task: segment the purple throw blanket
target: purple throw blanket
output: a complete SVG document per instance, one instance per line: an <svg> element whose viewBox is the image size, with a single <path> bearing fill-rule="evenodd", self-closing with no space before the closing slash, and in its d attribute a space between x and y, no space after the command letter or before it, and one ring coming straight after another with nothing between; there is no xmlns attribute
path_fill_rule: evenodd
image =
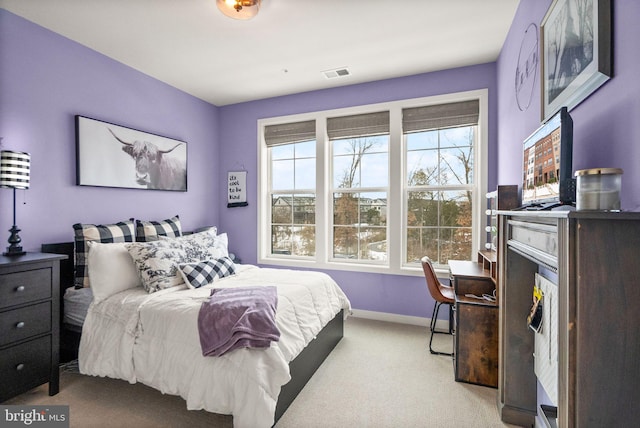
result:
<svg viewBox="0 0 640 428"><path fill-rule="evenodd" d="M275 286L252 286L246 287L213 289L210 298L201 305L198 317L198 327L201 346L204 356L219 356L235 349L244 347L259 348L265 348L270 346L271 341L279 341L280 333L275 322L277 302L277 290Z"/></svg>

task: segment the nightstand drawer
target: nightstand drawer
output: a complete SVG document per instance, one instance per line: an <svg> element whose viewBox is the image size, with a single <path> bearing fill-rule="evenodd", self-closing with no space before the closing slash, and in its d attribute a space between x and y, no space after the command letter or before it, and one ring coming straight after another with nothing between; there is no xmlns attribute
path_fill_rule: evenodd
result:
<svg viewBox="0 0 640 428"><path fill-rule="evenodd" d="M26 391L47 381L49 377L51 369L51 337L47 336L11 348L0 351L0 377L3 385L0 391L0 401L4 401L7 397L11 397L16 392Z"/></svg>
<svg viewBox="0 0 640 428"><path fill-rule="evenodd" d="M51 301L45 302L0 313L0 346L2 346L40 334L49 332L51 329Z"/></svg>
<svg viewBox="0 0 640 428"><path fill-rule="evenodd" d="M4 308L13 306L51 297L51 290L52 284L51 269L38 269L6 274L0 276L0 308Z"/></svg>

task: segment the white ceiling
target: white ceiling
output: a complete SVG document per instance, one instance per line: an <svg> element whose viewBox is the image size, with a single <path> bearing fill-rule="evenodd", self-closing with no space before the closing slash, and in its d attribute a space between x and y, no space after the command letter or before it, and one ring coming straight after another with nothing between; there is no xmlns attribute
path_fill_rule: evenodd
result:
<svg viewBox="0 0 640 428"><path fill-rule="evenodd" d="M495 61L503 44L520 0L264 0L259 14L249 21L232 20L218 11L214 0L0 0L3 8L54 31L210 103L219 106L289 94L372 81ZM322 72L347 66L352 75L328 80Z"/></svg>

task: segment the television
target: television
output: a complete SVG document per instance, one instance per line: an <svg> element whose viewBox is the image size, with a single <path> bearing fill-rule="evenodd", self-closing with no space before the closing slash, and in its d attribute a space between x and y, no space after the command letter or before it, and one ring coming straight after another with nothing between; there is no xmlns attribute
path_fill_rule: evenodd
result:
<svg viewBox="0 0 640 428"><path fill-rule="evenodd" d="M575 205L575 181L572 170L573 142L573 122L566 107L563 107L544 123L523 142L522 195L522 208L536 210L551 209L560 206L569 207Z"/></svg>

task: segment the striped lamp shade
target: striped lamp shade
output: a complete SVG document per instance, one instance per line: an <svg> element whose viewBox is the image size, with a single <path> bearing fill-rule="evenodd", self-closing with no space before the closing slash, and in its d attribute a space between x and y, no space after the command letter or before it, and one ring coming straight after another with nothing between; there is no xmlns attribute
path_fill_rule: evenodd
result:
<svg viewBox="0 0 640 428"><path fill-rule="evenodd" d="M30 155L29 153L5 150L0 152L0 187L19 189L28 189L30 184Z"/></svg>

